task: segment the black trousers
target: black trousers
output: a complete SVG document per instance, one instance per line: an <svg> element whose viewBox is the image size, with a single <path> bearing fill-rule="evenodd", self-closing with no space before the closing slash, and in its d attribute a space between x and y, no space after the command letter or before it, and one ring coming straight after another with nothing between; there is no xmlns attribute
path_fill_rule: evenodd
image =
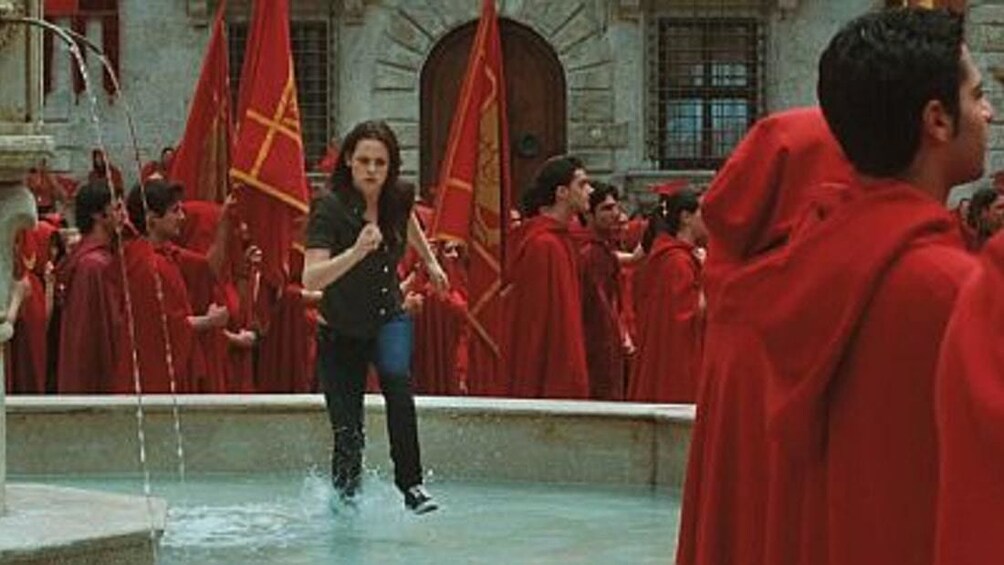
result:
<svg viewBox="0 0 1004 565"><path fill-rule="evenodd" d="M413 343L413 322L409 316L403 314L383 325L374 338L358 338L341 335L323 326L319 328L316 372L325 397L327 410L334 436L332 460L332 479L334 487L346 496L354 496L360 485L362 470L362 453L365 443L363 400L368 369L371 364L376 368L385 402L388 434L396 487L403 491L423 482L410 368Z"/></svg>

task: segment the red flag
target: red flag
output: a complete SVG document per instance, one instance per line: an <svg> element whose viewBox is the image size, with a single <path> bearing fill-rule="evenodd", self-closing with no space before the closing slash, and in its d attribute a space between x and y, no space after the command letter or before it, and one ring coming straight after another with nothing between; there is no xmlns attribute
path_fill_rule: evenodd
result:
<svg viewBox="0 0 1004 565"><path fill-rule="evenodd" d="M184 186L186 199L222 202L228 191L228 176L232 138L232 122L230 110L230 98L228 52L224 18L226 1L220 3L214 22L211 37L204 59L200 76L191 105L184 135L176 150L168 177Z"/></svg>
<svg viewBox="0 0 1004 565"><path fill-rule="evenodd" d="M274 288L280 288L288 274L288 255L294 239L294 224L308 212L308 197L297 96L291 52L288 0L255 1L251 24L252 32L248 40L245 56L253 62L243 67L240 100L246 100L245 110L238 116L237 138L230 172L232 183L239 184L242 215L248 225L252 242L263 250L262 275Z"/></svg>
<svg viewBox="0 0 1004 565"><path fill-rule="evenodd" d="M45 0L44 5L44 14L46 18L50 18L67 17L75 15L79 11L78 0Z"/></svg>
<svg viewBox="0 0 1004 565"><path fill-rule="evenodd" d="M494 0L484 0L482 12L450 131L450 135L440 174L439 191L432 232L433 237L460 241L468 246L470 259L468 270L469 321L478 339L471 341L470 374L474 393L487 391L479 383L491 384L499 373L500 353L498 347L501 330L500 286L506 223L503 212L508 210L510 178L502 49Z"/></svg>

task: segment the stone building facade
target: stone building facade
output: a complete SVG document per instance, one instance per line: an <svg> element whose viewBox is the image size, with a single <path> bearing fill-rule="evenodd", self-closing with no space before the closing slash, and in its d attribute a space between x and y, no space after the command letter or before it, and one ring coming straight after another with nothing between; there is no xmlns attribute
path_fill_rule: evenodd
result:
<svg viewBox="0 0 1004 565"><path fill-rule="evenodd" d="M622 183L641 196L644 185L666 177L710 178L723 151L745 128L746 122L766 112L814 103L815 67L823 46L843 22L882 3L877 0L498 0L499 13L513 33L555 64L559 89L540 103L560 101L564 108L543 114L559 121L560 138L550 146L530 132L511 132L515 155L553 147L582 156L592 174ZM443 53L477 19L481 0L291 0L293 25L313 29L315 67L309 72L317 112L305 117L311 151L316 154L326 138L342 134L360 119L381 118L389 120L401 139L405 176L427 183L434 175L431 153L448 115L437 84L458 80L465 58ZM121 72L126 101L136 115L139 153L148 160L181 137L216 2L205 0L120 0ZM684 60L690 64L714 51L715 38L737 29L751 29L750 50L740 73L720 83L730 88L743 81L756 86L742 95L752 97L730 107L696 99L676 106L668 61ZM51 92L46 97L45 112L48 128L57 141L58 156L53 168L84 173L97 136L86 97L72 93L69 63L58 49ZM988 75L990 66L1004 65L1004 0L970 0L971 47ZM122 104L100 91L96 101L102 138L129 178L136 177ZM688 120L715 128L726 122L743 126L724 137L713 131L683 133L682 145L659 144L677 134L667 131ZM228 20L237 32L249 13L249 0L230 0ZM1004 167L1004 141L1001 128L995 125L990 170ZM713 149L704 159L677 162L668 148ZM677 39L691 40L703 32L704 54L691 43L689 56L675 54ZM731 65L705 65L707 86L713 86L717 72L736 73ZM527 61L517 59L506 72L522 81L520 69ZM993 101L1001 106L1000 85L987 80ZM673 107L685 113L672 118L663 109ZM442 75L427 76L435 60ZM94 24L87 31L94 39L102 30ZM95 60L89 64L98 77Z"/></svg>

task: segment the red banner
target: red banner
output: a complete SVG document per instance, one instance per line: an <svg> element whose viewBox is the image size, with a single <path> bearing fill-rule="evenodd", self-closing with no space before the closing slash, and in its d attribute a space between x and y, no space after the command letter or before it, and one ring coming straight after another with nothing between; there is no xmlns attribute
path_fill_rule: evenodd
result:
<svg viewBox="0 0 1004 565"><path fill-rule="evenodd" d="M45 0L44 5L44 14L46 18L50 18L67 17L75 15L79 11L78 0Z"/></svg>
<svg viewBox="0 0 1004 565"><path fill-rule="evenodd" d="M465 76L451 126L449 139L440 175L435 216L431 233L434 238L460 241L468 247L470 260L468 269L469 321L478 339L471 342L470 373L472 380L494 380L499 373L500 353L498 347L501 330L500 285L510 181L503 59L497 14L493 0L484 0L481 17L469 58Z"/></svg>
<svg viewBox="0 0 1004 565"><path fill-rule="evenodd" d="M237 137L230 174L232 183L239 192L242 215L248 225L252 242L263 250L262 275L273 287L280 288L288 276L288 255L294 240L295 225L308 213L308 193L304 162L300 121L289 32L289 0L255 0L241 81L242 110L238 117Z"/></svg>
<svg viewBox="0 0 1004 565"><path fill-rule="evenodd" d="M228 51L224 17L226 6L226 1L220 3L214 22L210 39L189 113L184 135L176 150L169 177L184 186L186 199L222 202L229 191L228 186L232 132L230 100Z"/></svg>

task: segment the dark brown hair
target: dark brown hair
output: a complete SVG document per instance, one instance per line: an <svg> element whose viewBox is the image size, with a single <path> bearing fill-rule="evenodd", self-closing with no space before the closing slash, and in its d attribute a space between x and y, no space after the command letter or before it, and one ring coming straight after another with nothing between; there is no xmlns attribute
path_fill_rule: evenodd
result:
<svg viewBox="0 0 1004 565"><path fill-rule="evenodd" d="M405 241L407 236L407 222L414 203L414 187L399 183L401 160L399 145L393 130L383 120L371 120L358 123L345 138L334 170L331 176L332 191L346 193L353 199L361 196L353 183L350 159L360 141L367 139L379 141L386 147L389 157L387 178L381 190L378 202L378 224L385 240L392 246L398 245Z"/></svg>

